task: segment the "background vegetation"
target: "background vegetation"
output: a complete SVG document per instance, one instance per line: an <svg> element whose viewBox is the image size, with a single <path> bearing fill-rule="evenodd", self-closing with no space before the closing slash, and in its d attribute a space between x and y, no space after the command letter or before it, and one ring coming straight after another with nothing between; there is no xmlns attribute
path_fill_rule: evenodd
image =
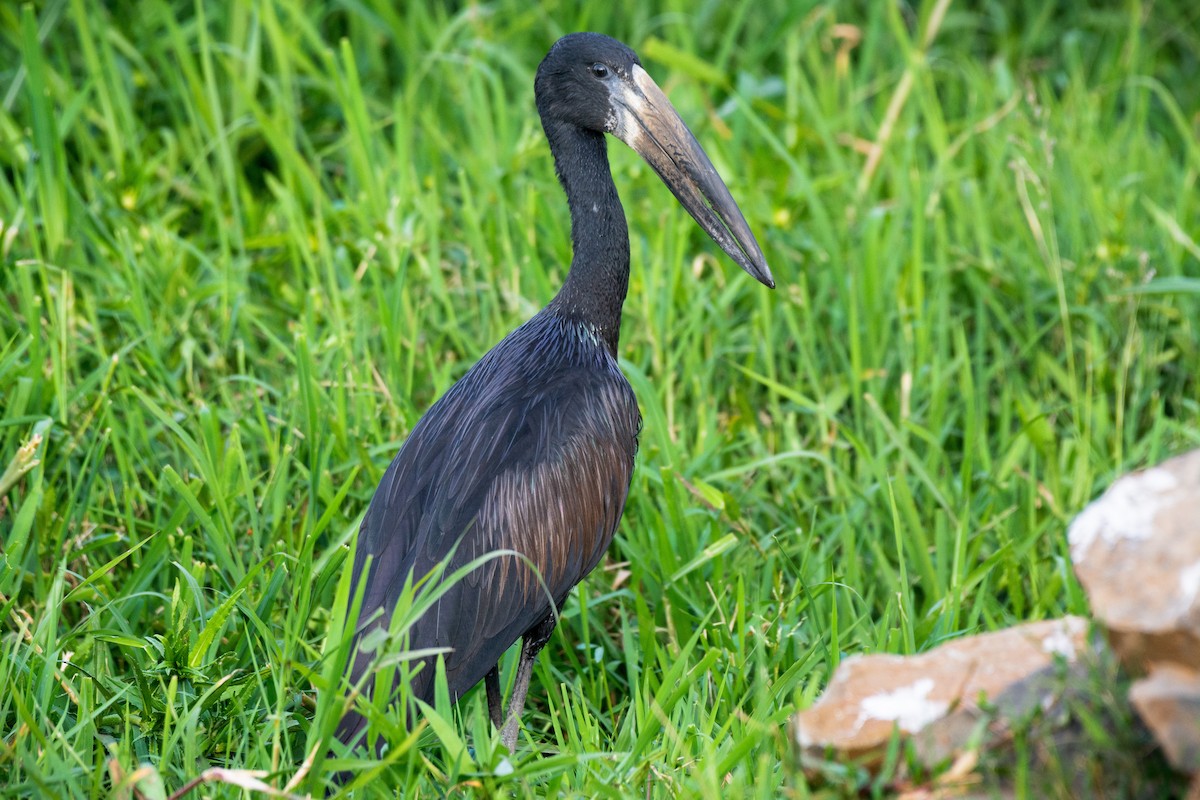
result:
<svg viewBox="0 0 1200 800"><path fill-rule="evenodd" d="M369 768L366 759L321 760L337 711L326 644L350 538L383 469L423 410L489 347L553 296L569 260L568 219L532 102L532 74L551 41L571 30L603 30L631 44L698 134L757 232L780 286L766 292L718 252L636 157L616 143L611 155L632 228L634 265L620 354L646 421L625 521L605 562L576 592L536 671L521 750L505 764L479 692L394 749L360 794L508 793L732 797L814 792L791 767L787 717L814 699L841 658L857 652L917 652L953 636L1086 609L1063 539L1067 521L1120 472L1200 445L1200 142L1200 5L1129 1L1094 11L1076 3L818 3L805 0L424 4L369 0L239 2L51 0L0 6L0 470L0 795L104 797L136 780L146 797L172 793L213 766L259 770L266 785L319 794L335 767ZM241 796L233 784L207 783L207 796Z"/></svg>

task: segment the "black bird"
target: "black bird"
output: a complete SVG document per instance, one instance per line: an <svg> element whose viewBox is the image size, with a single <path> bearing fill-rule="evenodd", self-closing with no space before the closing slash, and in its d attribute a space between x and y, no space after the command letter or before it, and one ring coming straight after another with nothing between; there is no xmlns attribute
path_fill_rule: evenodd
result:
<svg viewBox="0 0 1200 800"><path fill-rule="evenodd" d="M743 269L767 287L775 286L765 258L741 213L704 151L630 48L606 35L579 33L560 38L540 64L535 81L536 104L570 209L573 258L565 283L550 304L488 352L420 420L385 473L362 522L353 570L353 588L365 580L358 635L388 622L407 580L418 581L450 556L445 575L487 553L512 549L528 559L500 555L456 582L409 630L409 649L449 648L443 655L450 695L456 699L484 678L491 718L513 751L534 660L550 636L568 592L596 566L614 535L628 495L641 420L636 399L617 362L618 336L630 265L628 228L607 160L605 133L614 134L642 156L706 232ZM507 720L503 721L497 661L518 638L523 639ZM427 663L411 680L411 695L432 702L435 664ZM337 730L340 741L354 743L367 723L357 712L349 712ZM372 653L358 653L349 666L349 680L355 685L371 667Z"/></svg>

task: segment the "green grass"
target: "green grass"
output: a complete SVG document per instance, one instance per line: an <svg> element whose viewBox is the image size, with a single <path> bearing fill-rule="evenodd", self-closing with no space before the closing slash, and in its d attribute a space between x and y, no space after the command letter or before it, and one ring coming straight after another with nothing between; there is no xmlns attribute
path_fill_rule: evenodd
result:
<svg viewBox="0 0 1200 800"><path fill-rule="evenodd" d="M356 523L388 461L425 408L495 342L554 296L570 257L567 215L532 103L532 74L550 42L569 30L598 29L630 42L698 135L758 234L780 288L764 291L710 244L645 165L616 142L610 150L631 225L634 264L620 353L646 420L627 512L606 562L574 593L535 673L522 748L505 776L480 692L467 697L364 783L368 793L754 797L818 793L793 770L785 720L813 700L841 658L863 652L913 653L955 636L1088 608L1072 573L1063 532L1070 517L1121 472L1200 445L1200 141L1200 28L1193 3L1126 3L1103 10L1031 2L909 7L890 3L735 2L493 3L456 10L383 0L148 1L118 13L95 0L0 5L0 422L0 490L0 795L105 797L136 772L173 792L212 766L257 770L282 789L311 753L318 759L294 791L319 794L338 761L321 760L338 706L329 686L344 598L335 599ZM233 785L208 784L208 796L243 796Z"/></svg>

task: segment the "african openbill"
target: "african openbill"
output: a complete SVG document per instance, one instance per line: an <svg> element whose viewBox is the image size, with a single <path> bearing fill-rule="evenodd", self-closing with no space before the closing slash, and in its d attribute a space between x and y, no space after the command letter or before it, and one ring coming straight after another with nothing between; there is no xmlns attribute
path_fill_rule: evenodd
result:
<svg viewBox="0 0 1200 800"><path fill-rule="evenodd" d="M458 582L409 628L411 650L442 647L449 692L456 699L484 678L490 715L510 752L514 747L534 659L550 636L568 592L595 567L614 536L628 493L640 426L636 397L617 364L618 335L630 266L628 228L607 160L605 132L615 135L643 157L705 231L743 269L767 287L775 286L765 258L741 213L704 151L630 48L607 36L580 32L558 40L541 63L535 79L536 104L570 209L573 258L566 281L551 303L493 348L433 405L416 426L385 473L362 522L353 570L353 587L366 580L358 626L368 630L388 623L407 580L420 580L449 556L446 575L484 554L505 548L525 555L529 563L509 555L491 559ZM497 661L519 637L523 640L506 723L502 718ZM432 659L411 679L411 695L431 703L435 671ZM348 744L365 728L365 720L353 711L344 718L337 735ZM352 685L371 667L372 654L359 652L350 663Z"/></svg>

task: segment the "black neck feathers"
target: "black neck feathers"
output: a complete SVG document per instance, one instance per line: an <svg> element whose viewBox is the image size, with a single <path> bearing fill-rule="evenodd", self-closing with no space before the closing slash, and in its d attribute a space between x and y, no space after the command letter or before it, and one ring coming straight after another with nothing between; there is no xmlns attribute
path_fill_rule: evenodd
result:
<svg viewBox="0 0 1200 800"><path fill-rule="evenodd" d="M555 312L586 324L603 340L611 353L616 356L622 307L628 288L630 257L628 227L609 167L604 134L587 130L563 121L543 119L558 177L567 196L571 219L573 258L567 279L550 306Z"/></svg>

